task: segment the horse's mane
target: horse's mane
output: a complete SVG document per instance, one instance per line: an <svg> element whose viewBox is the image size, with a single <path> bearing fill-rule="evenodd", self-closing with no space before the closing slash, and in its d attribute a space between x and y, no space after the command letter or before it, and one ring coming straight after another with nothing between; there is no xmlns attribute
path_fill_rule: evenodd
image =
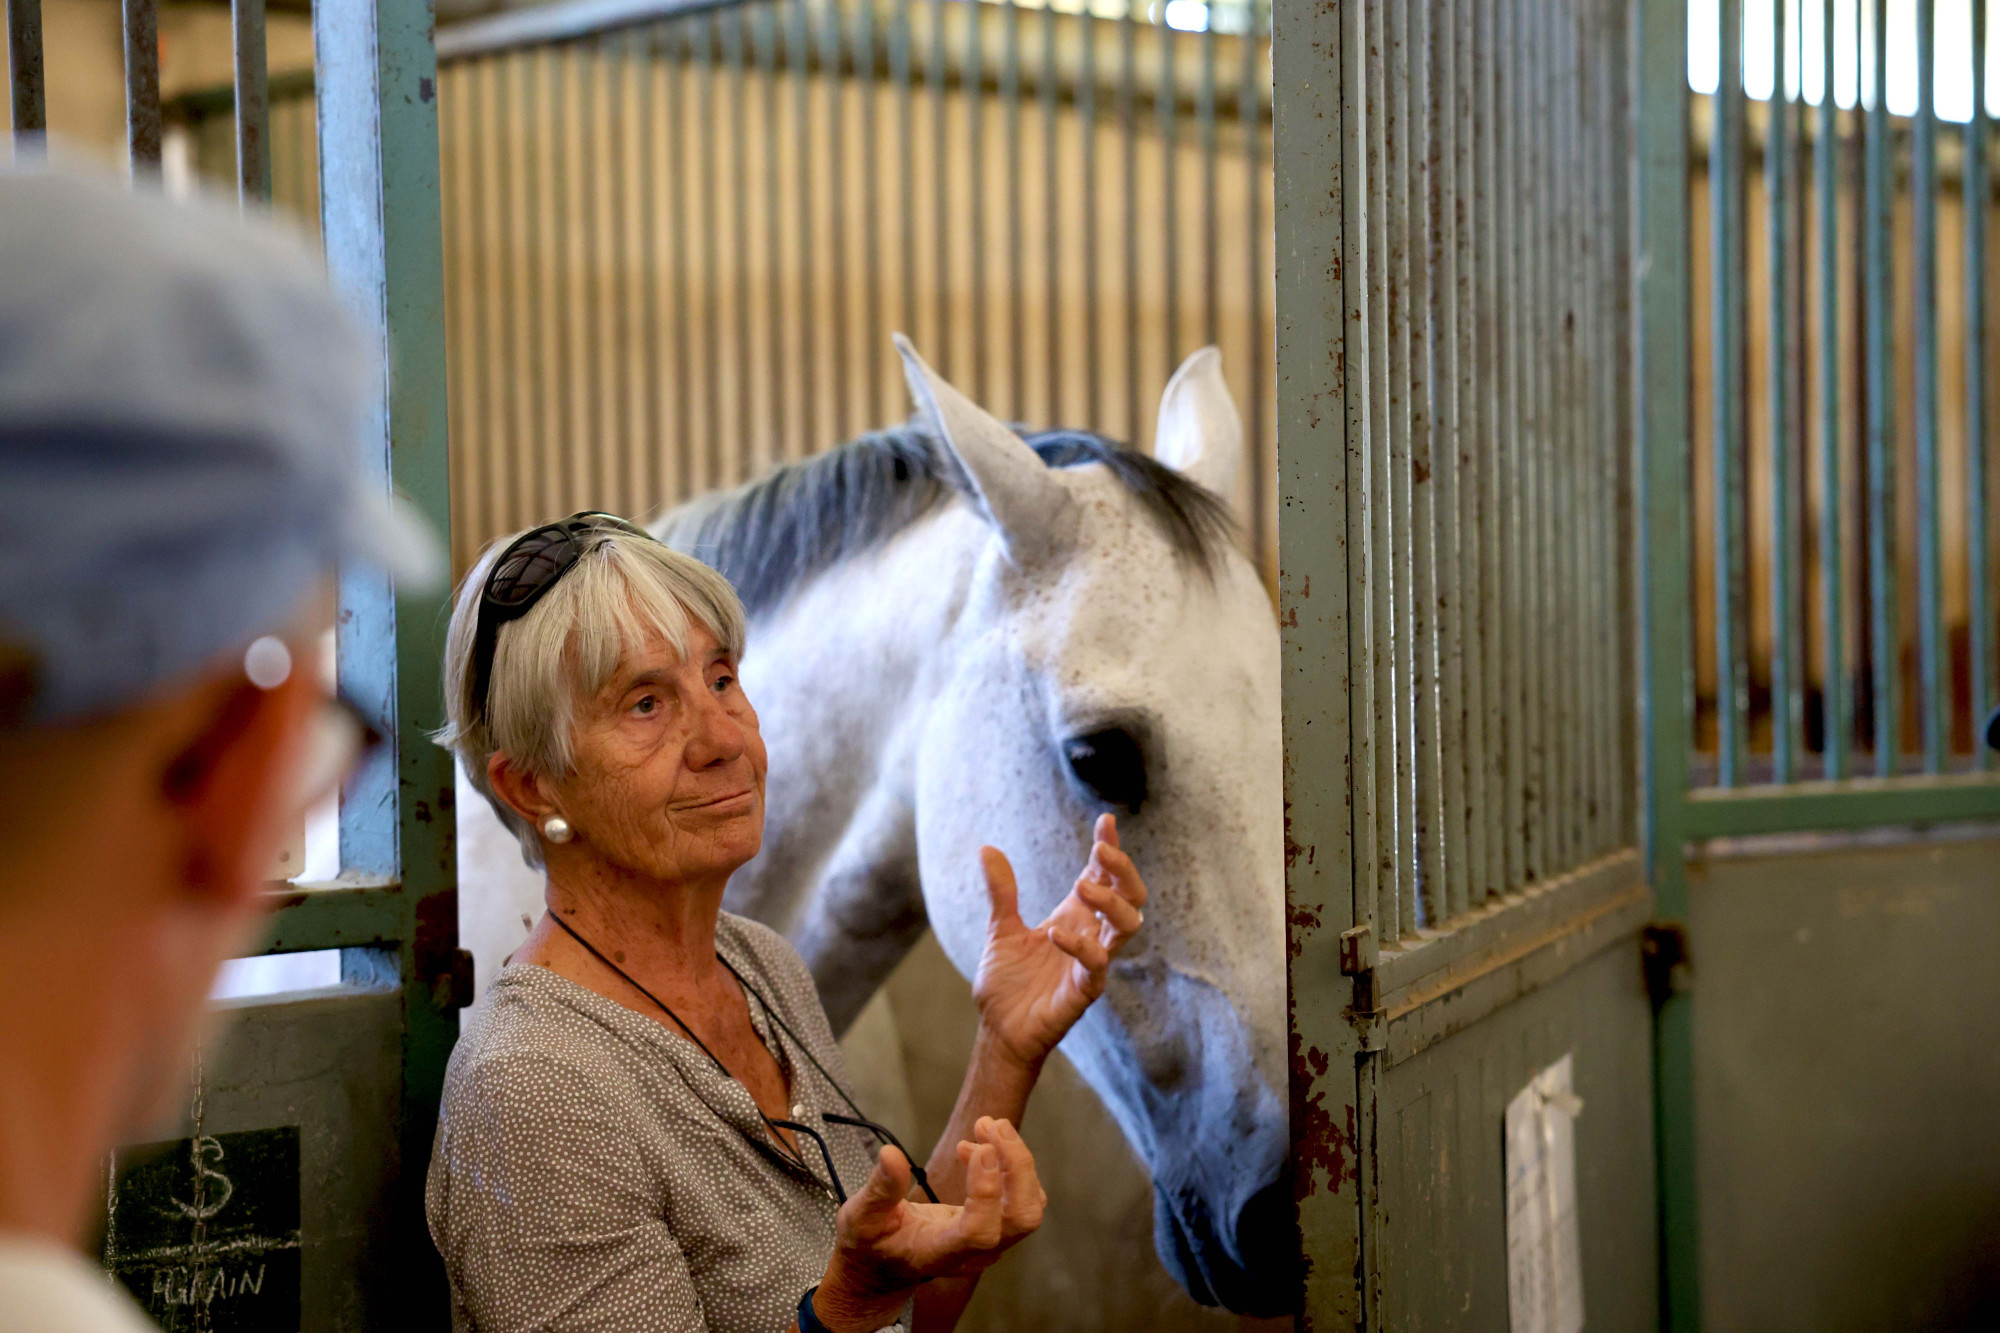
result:
<svg viewBox="0 0 2000 1333"><path fill-rule="evenodd" d="M731 580L750 615L769 610L812 576L875 547L968 488L954 457L940 441L914 423L869 433L816 457L782 466L744 486L693 501L663 515L652 527L663 540L702 559ZM1083 431L1057 430L1023 435L1049 468L1103 464L1157 523L1178 556L1210 573L1234 535L1225 501L1168 466L1106 438Z"/></svg>

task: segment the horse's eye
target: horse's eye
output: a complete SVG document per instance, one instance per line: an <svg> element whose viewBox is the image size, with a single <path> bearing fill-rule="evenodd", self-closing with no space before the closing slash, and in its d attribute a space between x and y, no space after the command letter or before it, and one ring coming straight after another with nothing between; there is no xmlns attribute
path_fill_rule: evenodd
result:
<svg viewBox="0 0 2000 1333"><path fill-rule="evenodd" d="M1147 782L1143 753L1137 739L1125 729L1111 728L1072 738L1063 743L1064 757L1075 779L1101 802L1137 814L1146 797Z"/></svg>

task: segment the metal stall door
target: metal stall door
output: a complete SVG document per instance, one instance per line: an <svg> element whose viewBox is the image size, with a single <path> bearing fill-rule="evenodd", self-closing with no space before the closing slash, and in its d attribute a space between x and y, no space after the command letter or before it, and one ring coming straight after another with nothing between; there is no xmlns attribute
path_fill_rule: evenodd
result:
<svg viewBox="0 0 2000 1333"><path fill-rule="evenodd" d="M383 727L387 740L341 794L338 877L326 883L274 883L270 954L339 950L338 985L226 1002L227 1023L197 1051L177 1123L161 1126L158 1142L124 1146L106 1163L102 1261L165 1329L341 1331L446 1328L443 1279L422 1218L422 1189L444 1069L471 974L457 947L450 759L427 736L441 718L440 658L445 617L440 593L411 594L370 570L344 571L338 593L337 654L341 691ZM425 0L373 0L314 9L322 229L329 272L381 357L369 422L368 466L383 489L402 492L442 536L448 531L440 202L431 13ZM248 208L270 200L272 179L262 0L236 0L236 183ZM153 3L126 0L127 100L135 177L159 172L161 125ZM18 52L35 5L9 6Z"/></svg>
<svg viewBox="0 0 2000 1333"><path fill-rule="evenodd" d="M1658 1322L1651 1024L1642 942L1654 908L1640 847L1628 182L1631 172L1629 11L1614 0L1355 0L1328 5L1280 2L1274 30L1281 566L1291 934L1292 1120L1304 1254L1305 1327L1398 1329L1645 1329Z"/></svg>
<svg viewBox="0 0 2000 1333"><path fill-rule="evenodd" d="M1671 1327L1776 1330L1991 1327L2000 1317L2000 1252L1989 1203L2000 1189L2000 1154L1990 1130L2000 1091L1991 1053L2000 1033L1989 946L2000 926L2000 778L1979 733L1996 700L1990 450L1987 236L1994 217L1987 131L1987 5L1723 1L1714 17L1719 86L1691 102L1687 85L1689 14L1681 0L1648 0L1640 135L1649 752L1661 914L1683 924L1691 964L1665 998L1659 1022L1663 1220ZM1896 49L1913 58L1907 80L1892 73Z"/></svg>

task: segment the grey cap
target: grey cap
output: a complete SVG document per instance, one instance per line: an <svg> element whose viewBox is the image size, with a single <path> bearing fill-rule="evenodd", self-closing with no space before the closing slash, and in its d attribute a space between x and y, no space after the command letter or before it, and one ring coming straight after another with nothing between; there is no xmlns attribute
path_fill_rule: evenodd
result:
<svg viewBox="0 0 2000 1333"><path fill-rule="evenodd" d="M359 331L302 239L215 202L176 202L108 180L27 171L0 173L0 649L28 661L34 684L25 719L52 723L116 710L198 670L225 650L285 625L311 587L339 561L365 560L405 580L435 580L442 568L435 536L363 477L367 387L378 370Z"/></svg>

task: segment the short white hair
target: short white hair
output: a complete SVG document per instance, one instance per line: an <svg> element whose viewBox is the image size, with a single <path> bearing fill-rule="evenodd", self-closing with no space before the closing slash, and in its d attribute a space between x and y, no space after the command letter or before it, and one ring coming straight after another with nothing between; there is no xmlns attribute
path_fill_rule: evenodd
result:
<svg viewBox="0 0 2000 1333"><path fill-rule="evenodd" d="M484 703L474 697L473 656L481 597L493 563L519 533L493 541L459 586L447 635L444 667L448 721L434 739L452 751L469 779L519 841L528 865L542 866L540 831L493 793L486 773L491 755L503 752L515 766L537 776L564 777L574 769L573 735L577 706L605 688L623 657L657 636L685 658L694 626L705 629L734 656L741 656L746 634L744 610L733 588L722 575L689 555L651 539L611 528L584 535L585 550L574 566L525 615L499 628Z"/></svg>

